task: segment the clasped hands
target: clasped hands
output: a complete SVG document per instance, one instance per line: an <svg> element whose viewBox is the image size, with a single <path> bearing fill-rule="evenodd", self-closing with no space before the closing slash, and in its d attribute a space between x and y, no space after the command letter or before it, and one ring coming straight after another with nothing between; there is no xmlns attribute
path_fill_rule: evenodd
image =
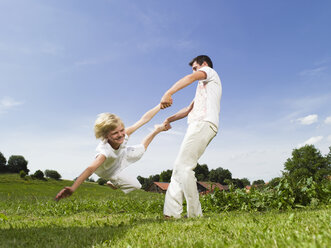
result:
<svg viewBox="0 0 331 248"><path fill-rule="evenodd" d="M165 93L161 99L160 103L161 109L164 109L171 106L173 102L172 97L170 93ZM171 128L170 122L167 118L163 123L164 127L165 125L166 130L172 129Z"/></svg>

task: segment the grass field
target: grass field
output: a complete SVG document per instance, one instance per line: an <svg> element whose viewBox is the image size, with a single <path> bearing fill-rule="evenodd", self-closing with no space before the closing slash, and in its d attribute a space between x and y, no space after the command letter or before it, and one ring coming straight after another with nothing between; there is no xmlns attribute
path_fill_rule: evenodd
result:
<svg viewBox="0 0 331 248"><path fill-rule="evenodd" d="M119 191L112 190L106 186L101 186L94 183L84 183L74 195L57 203L53 199L57 192L64 186L71 185L72 181L57 181L51 180L45 181L20 179L18 175L0 175L0 247L141 247L145 248L152 247L314 247L331 247L331 210L329 205L315 209L304 209L281 212L277 211L261 212L205 212L203 218L171 220L164 220L162 214L164 195L139 191L126 195Z"/></svg>

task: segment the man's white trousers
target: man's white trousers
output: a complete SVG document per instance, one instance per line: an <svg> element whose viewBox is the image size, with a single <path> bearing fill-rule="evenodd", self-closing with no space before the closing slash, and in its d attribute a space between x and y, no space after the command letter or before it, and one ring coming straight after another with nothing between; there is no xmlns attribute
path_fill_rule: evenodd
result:
<svg viewBox="0 0 331 248"><path fill-rule="evenodd" d="M174 168L172 174L171 181L166 193L164 208L164 215L180 218L183 210L182 206L184 197L185 197L187 205L187 213L188 217L202 216L201 205L199 199L199 194L197 188L197 182L194 171L193 171L197 165L199 159L212 139L214 138L217 132L217 128L212 123L204 121L190 123L187 130L178 155L174 165Z"/></svg>

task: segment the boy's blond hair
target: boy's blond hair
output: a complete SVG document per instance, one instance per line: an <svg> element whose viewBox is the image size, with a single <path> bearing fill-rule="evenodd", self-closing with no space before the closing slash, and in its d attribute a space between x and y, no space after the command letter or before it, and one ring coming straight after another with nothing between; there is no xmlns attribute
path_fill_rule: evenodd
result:
<svg viewBox="0 0 331 248"><path fill-rule="evenodd" d="M107 137L110 131L112 131L118 127L118 126L123 125L124 128L124 124L120 118L114 114L106 113L102 113L100 114L99 114L97 119L96 119L94 127L95 136L98 140L100 138L104 140L108 138Z"/></svg>

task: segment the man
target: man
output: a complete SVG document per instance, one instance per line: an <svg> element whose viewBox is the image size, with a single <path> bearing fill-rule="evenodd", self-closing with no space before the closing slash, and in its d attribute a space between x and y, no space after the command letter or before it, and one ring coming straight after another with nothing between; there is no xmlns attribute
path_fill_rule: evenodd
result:
<svg viewBox="0 0 331 248"><path fill-rule="evenodd" d="M164 123L168 126L172 122L188 116L188 127L178 155L175 161L171 181L166 194L164 208L164 213L165 217L171 217L180 218L183 210L182 204L184 196L187 203L187 217L193 217L202 216L202 212L198 194L194 170L199 159L212 139L214 138L218 130L220 106L222 91L221 81L217 73L213 68L212 60L207 55L200 55L193 59L189 64L193 68L193 73L186 76L175 83L163 96L161 100L161 108L163 109L172 105L172 95L178 91L198 80L195 98L189 106L181 110L174 115L167 118Z"/></svg>

